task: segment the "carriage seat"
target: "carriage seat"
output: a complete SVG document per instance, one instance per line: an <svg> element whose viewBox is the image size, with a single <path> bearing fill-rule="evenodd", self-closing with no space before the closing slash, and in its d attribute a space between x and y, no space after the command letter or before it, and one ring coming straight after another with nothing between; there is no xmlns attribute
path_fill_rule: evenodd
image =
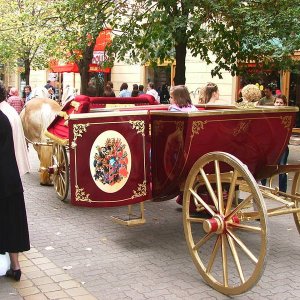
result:
<svg viewBox="0 0 300 300"><path fill-rule="evenodd" d="M85 113L89 112L90 108L90 98L84 95L80 95L75 97L75 99L67 102L65 104L61 110L56 116L45 132L45 135L58 143L62 145L67 145L69 136L68 127L68 120L70 114L76 114Z"/></svg>
<svg viewBox="0 0 300 300"><path fill-rule="evenodd" d="M150 95L145 94L135 97L90 97L91 107L92 108L105 108L109 106L111 107L122 106L129 106L134 107L132 106L149 105L154 105L159 104L152 95Z"/></svg>
<svg viewBox="0 0 300 300"><path fill-rule="evenodd" d="M45 132L45 135L58 143L62 145L67 145L69 136L68 123L69 115L72 114L88 113L90 110L90 108L105 108L108 104L115 106L121 106L125 104L129 105L133 105L133 109L135 106L150 105L159 104L154 98L153 96L144 94L137 97L126 97L122 98L118 97L90 97L83 95L79 95L74 98L76 99L66 102L61 111L57 115L51 124L50 124Z"/></svg>

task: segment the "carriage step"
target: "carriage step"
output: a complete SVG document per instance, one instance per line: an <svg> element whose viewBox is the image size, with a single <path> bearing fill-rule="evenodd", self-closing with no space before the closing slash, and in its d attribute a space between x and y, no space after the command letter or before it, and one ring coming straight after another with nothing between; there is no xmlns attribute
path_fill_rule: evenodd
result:
<svg viewBox="0 0 300 300"><path fill-rule="evenodd" d="M128 214L123 216L111 216L112 221L121 225L130 226L135 226L145 224L146 222L144 215L144 203L142 202L140 203L139 204L139 214L134 214L132 211L132 205L128 205Z"/></svg>

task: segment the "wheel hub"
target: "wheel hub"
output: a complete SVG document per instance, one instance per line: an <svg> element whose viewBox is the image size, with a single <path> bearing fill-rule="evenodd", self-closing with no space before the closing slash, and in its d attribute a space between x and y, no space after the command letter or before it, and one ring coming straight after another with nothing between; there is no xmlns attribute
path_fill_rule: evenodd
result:
<svg viewBox="0 0 300 300"><path fill-rule="evenodd" d="M210 219L206 219L203 223L203 228L206 233L212 233L214 232L218 234L222 233L224 231L225 225L224 219L219 215L215 215L214 217Z"/></svg>

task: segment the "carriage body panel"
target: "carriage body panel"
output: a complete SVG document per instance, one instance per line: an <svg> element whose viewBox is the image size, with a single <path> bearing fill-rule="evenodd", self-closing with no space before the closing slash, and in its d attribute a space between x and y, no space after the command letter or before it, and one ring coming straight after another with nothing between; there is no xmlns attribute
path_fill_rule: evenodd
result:
<svg viewBox="0 0 300 300"><path fill-rule="evenodd" d="M150 164L149 121L149 114L146 112L138 112L92 113L73 116L69 121L70 153L71 183L71 200L73 205L88 206L120 206L138 203L146 200L150 198L150 180L149 176Z"/></svg>
<svg viewBox="0 0 300 300"><path fill-rule="evenodd" d="M291 108L282 109L258 108L254 110L242 110L238 109L202 111L189 113L151 112L152 131L152 172L153 188L152 192L154 198L178 194L184 183L191 168L197 159L209 152L218 151L226 152L235 156L245 164L257 180L263 178L265 165L276 165L288 143L295 120L295 110Z"/></svg>
<svg viewBox="0 0 300 300"><path fill-rule="evenodd" d="M276 109L272 108L259 108L252 110L229 109L225 110L207 110L191 113L178 113L156 110L153 106L153 110L143 111L126 108L121 111L102 112L72 115L69 121L71 185L72 204L86 206L118 206L132 204L150 199L163 200L169 199L177 195L182 189L190 169L198 158L209 152L218 151L226 152L234 155L245 164L256 179L261 179L264 173L265 166L276 164L287 145L295 119L295 108ZM99 158L97 147L102 148L111 138L115 143L120 137L127 155L131 154L126 167L130 171L127 178L119 178L113 164L115 157L110 161L112 155L106 148L103 158ZM118 181L125 181L121 188L116 191L115 187L119 185ZM101 168L106 164L106 172ZM100 164L97 167L97 158ZM228 171L221 168L222 172Z"/></svg>

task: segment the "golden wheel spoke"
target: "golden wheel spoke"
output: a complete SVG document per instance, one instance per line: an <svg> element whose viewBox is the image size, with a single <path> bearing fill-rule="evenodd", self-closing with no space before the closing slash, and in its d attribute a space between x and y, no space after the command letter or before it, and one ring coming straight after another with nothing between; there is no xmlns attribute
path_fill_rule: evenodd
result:
<svg viewBox="0 0 300 300"><path fill-rule="evenodd" d="M227 239L230 247L233 258L234 258L235 264L237 268L239 275L240 278L242 283L245 283L245 279L244 276L240 262L233 239L232 238L230 235L227 235Z"/></svg>
<svg viewBox="0 0 300 300"><path fill-rule="evenodd" d="M232 204L235 194L235 187L238 174L237 170L234 170L232 177L231 183L230 186L227 200L227 204L225 212L225 214L226 216L231 209L232 205Z"/></svg>
<svg viewBox="0 0 300 300"><path fill-rule="evenodd" d="M206 203L194 190L190 188L189 190L192 194L202 205L212 216L215 216L215 212L211 209L209 205L207 204Z"/></svg>
<svg viewBox="0 0 300 300"><path fill-rule="evenodd" d="M221 244L222 256L223 272L224 286L227 287L228 287L228 268L227 253L226 242L226 238L225 234L222 234L221 237Z"/></svg>
<svg viewBox="0 0 300 300"><path fill-rule="evenodd" d="M238 237L234 235L232 231L227 228L227 230L230 235L233 239L240 247L249 257L256 265L258 263L258 259L255 256L248 248Z"/></svg>
<svg viewBox="0 0 300 300"><path fill-rule="evenodd" d="M206 269L205 271L208 275L211 271L212 267L215 260L216 255L219 248L220 248L221 241L221 237L222 236L218 235L211 255Z"/></svg>
<svg viewBox="0 0 300 300"><path fill-rule="evenodd" d="M207 177L203 169L204 168L200 168L200 171L201 175L203 178L208 191L213 201L216 208L218 209L218 201L216 196L211 186L210 182Z"/></svg>
<svg viewBox="0 0 300 300"><path fill-rule="evenodd" d="M246 225L242 224L234 223L227 223L227 227L235 228L243 230L257 233L261 233L261 228L259 227Z"/></svg>
<svg viewBox="0 0 300 300"><path fill-rule="evenodd" d="M64 174L59 173L61 174L59 174L60 178L62 184L65 184L65 179L63 175Z"/></svg>
<svg viewBox="0 0 300 300"><path fill-rule="evenodd" d="M213 233L209 233L205 235L200 241L196 243L192 249L192 250L196 250L196 251L204 244L209 240L210 240L213 235Z"/></svg>
<svg viewBox="0 0 300 300"><path fill-rule="evenodd" d="M228 220L230 219L246 206L251 200L252 198L252 194L250 195L245 199L233 210L232 210L230 214L225 216L225 219Z"/></svg>
<svg viewBox="0 0 300 300"><path fill-rule="evenodd" d="M218 207L217 207L221 216L224 216L224 209L223 194L221 178L220 171L219 161L215 160L214 162L215 166L216 177L217 187L218 203Z"/></svg>

